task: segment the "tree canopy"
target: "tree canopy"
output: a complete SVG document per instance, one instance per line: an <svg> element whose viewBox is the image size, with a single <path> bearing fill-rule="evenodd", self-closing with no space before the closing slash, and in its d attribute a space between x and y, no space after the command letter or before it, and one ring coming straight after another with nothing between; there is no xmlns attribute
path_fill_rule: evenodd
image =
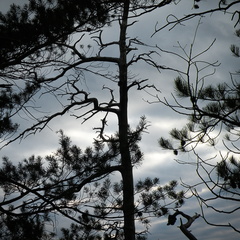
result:
<svg viewBox="0 0 240 240"><path fill-rule="evenodd" d="M16 131L18 124L12 122L11 117L24 108L24 106L40 88L41 79L39 79L34 69L43 65L52 57L56 59L62 56L63 53L61 47L58 43L62 43L66 42L70 34L80 30L84 31L88 31L97 27L102 26L106 23L111 5L108 6L101 1L68 1L48 0L44 1L40 0L32 0L22 6L13 3L7 13L0 13L0 33L1 31L0 42L1 46L0 53L0 72L1 82L0 86L1 92L0 100L1 108L0 119L1 123L0 136L4 136ZM30 62L35 62L35 67L29 66Z"/></svg>
<svg viewBox="0 0 240 240"><path fill-rule="evenodd" d="M71 33L81 30L82 31L87 31L97 27L102 26L106 23L111 5L109 6L103 1L99 0L95 1L78 1L44 0L30 0L28 3L21 6L14 4L11 5L10 10L6 13L1 13L0 18L1 23L0 28L1 35L0 39L1 49L0 56L1 54L1 63L0 70L10 66L18 64L23 60L31 55L33 59L38 55L40 50L51 52L54 48L59 47L57 42L65 42Z"/></svg>
<svg viewBox="0 0 240 240"><path fill-rule="evenodd" d="M54 154L45 158L33 156L17 164L4 157L0 180L3 193L3 200L0 205L1 215L6 224L23 219L27 224L32 223L34 227L40 220L45 221L55 213L74 221L69 230L64 228L63 233L66 239L76 237L83 239L115 238L132 240L144 238L149 228L149 218L153 216L160 217L167 214L169 208L178 209L183 203L184 192L177 190L177 181L173 180L164 186L160 185L158 177L134 181L133 169L141 163L143 156L139 146L142 134L147 128L147 122L144 116L135 128L129 125L129 96L132 89L160 92L154 83L132 72L132 66L142 63L147 67L153 67L156 71L171 70L179 73L178 70L159 63L160 46L152 46L129 34L130 30L142 16L167 8L171 4L176 7L180 1L157 1L134 0L115 1L109 0L93 1L32 0L22 7L13 5L7 14L1 14L0 37L3 47L1 55L0 73L4 84L2 94L2 119L9 119L9 127L2 131L3 140L8 140L7 144L43 130L56 118L68 114L85 122L94 118L99 120L93 127L97 134L93 146L84 151L72 144L69 138L60 132L60 149ZM162 28L172 27L200 15L220 11L232 10L239 1L232 1L229 5L220 0L216 8L201 12L194 12L171 21L167 17L167 23L162 27L155 26L154 35L160 34ZM31 123L15 135L3 135L15 130L14 117L22 112ZM90 93L86 82L96 81L99 88L94 94ZM105 38L106 26L113 26L116 30L111 39ZM192 12L201 7L200 1L191 2ZM109 122L114 123L116 132L110 134L107 130ZM44 225L39 224L39 235L43 234ZM136 224L137 219L144 225L143 229ZM48 104L41 104L43 98L47 98ZM52 99L58 104L51 108ZM32 219L35 214L38 218Z"/></svg>

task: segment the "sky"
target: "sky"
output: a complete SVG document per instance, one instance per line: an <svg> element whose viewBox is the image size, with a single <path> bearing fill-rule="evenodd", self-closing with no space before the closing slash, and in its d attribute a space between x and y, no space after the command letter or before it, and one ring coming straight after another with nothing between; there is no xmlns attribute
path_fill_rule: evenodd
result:
<svg viewBox="0 0 240 240"><path fill-rule="evenodd" d="M174 179L191 184L199 181L196 174L194 165L181 165L176 162L176 156L170 151L162 150L158 144L158 139L163 136L168 138L171 128L181 128L187 121L186 117L178 114L160 103L148 104L155 101L154 94L158 94L161 99L165 97L172 103L171 93L174 93L173 81L177 74L170 71L163 71L159 72L145 64L141 63L131 67L132 73L143 79L148 78L150 83L154 83L159 88L161 92L150 91L150 94L134 90L130 92L129 103L129 121L132 126L136 126L140 117L144 115L149 123L148 133L144 134L140 145L144 155L144 163L133 171L136 180L148 177L159 177L162 184ZM72 138L73 143L83 148L90 145L96 135L92 127L100 125L98 116L82 124L81 120L77 120L70 116L65 116L54 120L41 132L27 137L20 142L16 141L1 150L1 156L8 156L13 161L19 161L34 154L43 156L53 153L58 147L58 130L63 129L65 134ZM216 39L214 45L202 57L205 61L213 62L217 61L221 64L216 69L216 73L210 78L206 78L206 82L215 84L224 81L230 81L229 73L238 70L239 61L231 55L229 48L231 44L239 42L234 33L234 24L227 14L214 13L201 19L201 23L198 30L194 49L195 53L203 51ZM157 22L158 26L165 22L166 15L170 13L181 17L184 13L193 11L191 0L180 2L177 6L173 5L140 18L138 22L131 27L128 33L130 37L135 37L153 46L157 45L165 50L182 53L179 44L188 51L198 24L199 18L186 22L184 26L178 26L171 31L167 28L151 37ZM206 224L200 217L193 224L191 228L192 232L198 239L205 240L209 239L213 240L234 239L238 239L239 235L230 229L212 227ZM150 231L149 240L167 239L171 240L175 239L182 240L187 238L178 230L179 221L173 226L166 226L167 219L163 217L153 222ZM184 62L174 56L161 52L157 58L160 64L183 70L186 66ZM105 83L94 78L81 83L92 95L104 98L106 93L100 90ZM201 212L196 199L189 199L181 210L190 215ZM231 218L231 222L237 222L239 216L219 216L207 210L208 217L214 222L228 222L227 218ZM58 107L55 101L46 96L41 98L37 104L46 107L47 111L53 111ZM104 29L103 37L107 40L116 38L118 34L117 26L113 25ZM214 149L205 147L199 148L199 153L205 158L212 156L221 149L221 145ZM21 131L27 126L31 125L32 121L23 114L16 119L21 123ZM20 3L25 1L19 1L0 0L0 11L6 11L10 3ZM218 1L203 0L199 9L212 8ZM196 162L195 156L191 154L181 154L177 158L184 161ZM110 118L107 131L111 133L116 131L116 118ZM104 54L112 56L117 53L115 49L105 50ZM217 203L224 208L230 203L222 202ZM83 41L88 44L89 39ZM138 52L146 50L140 48Z"/></svg>

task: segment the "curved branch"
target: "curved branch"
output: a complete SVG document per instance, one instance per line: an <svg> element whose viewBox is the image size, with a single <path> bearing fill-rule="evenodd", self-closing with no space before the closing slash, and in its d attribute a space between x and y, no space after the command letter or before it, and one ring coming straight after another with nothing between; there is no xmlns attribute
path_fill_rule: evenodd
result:
<svg viewBox="0 0 240 240"><path fill-rule="evenodd" d="M188 215L182 212L183 211L176 210L176 211L173 215L169 215L168 220L168 224L166 225L174 225L176 221L176 216L178 215L182 215L187 221L184 225L180 217L180 222L181 224L179 228L188 239L193 240L197 240L197 239L188 229L196 219L200 217L200 214L195 213L195 215L191 217Z"/></svg>
<svg viewBox="0 0 240 240"><path fill-rule="evenodd" d="M236 1L232 1L234 2L230 3L225 7L221 7L219 3L219 6L216 8L205 11L201 11L203 12L189 14L179 19L175 16L171 14L172 15L168 15L167 19L167 23L161 27L159 28L155 27L155 30L151 37L152 37L157 33L163 29L169 26L174 25L168 30L171 30L176 26L179 24L181 24L186 21L190 20L198 16L204 16L202 15L212 14L212 13L221 11L225 12L232 7L240 3L240 1L238 0ZM234 11L233 16L233 18L236 13L240 14L239 13L238 11ZM173 17L176 19L174 20L169 20L169 17ZM237 22L235 25L235 27L238 22L239 24L239 17L237 21Z"/></svg>

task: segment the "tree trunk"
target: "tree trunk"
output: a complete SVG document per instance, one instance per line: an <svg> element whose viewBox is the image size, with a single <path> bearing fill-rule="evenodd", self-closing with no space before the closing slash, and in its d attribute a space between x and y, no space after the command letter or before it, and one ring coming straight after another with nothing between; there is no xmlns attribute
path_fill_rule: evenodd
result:
<svg viewBox="0 0 240 240"><path fill-rule="evenodd" d="M128 77L127 70L127 57L126 34L127 27L129 8L129 1L125 0L124 3L122 19L120 31L120 37L119 48L120 52L119 73L119 79L120 101L119 124L119 135L121 158L122 169L123 193L123 203L124 225L124 235L126 240L135 240L135 234L134 211L134 184L131 160L128 141L128 94L127 81Z"/></svg>

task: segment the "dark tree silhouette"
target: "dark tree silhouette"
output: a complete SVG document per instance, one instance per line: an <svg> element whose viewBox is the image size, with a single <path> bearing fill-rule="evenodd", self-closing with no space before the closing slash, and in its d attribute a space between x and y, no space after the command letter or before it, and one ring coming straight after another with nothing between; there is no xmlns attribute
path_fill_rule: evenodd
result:
<svg viewBox="0 0 240 240"><path fill-rule="evenodd" d="M44 224L46 220L44 221L40 219L38 215L31 218L31 217L27 216L15 217L7 215L3 216L2 214L1 216L0 231L0 239L9 240L33 240L31 239L40 240L47 240L54 239L55 234L47 232Z"/></svg>
<svg viewBox="0 0 240 240"><path fill-rule="evenodd" d="M6 144L42 130L53 120L69 113L77 118L81 118L84 122L95 117L100 118L100 126L94 125L98 135L93 148L88 148L83 155L77 147L70 146L68 138L61 137L61 147L55 156L45 158L47 169L40 158L32 157L16 166L4 157L1 179L1 184L5 192L4 200L1 204L1 213L15 216L15 214L44 214L52 211L68 218L80 225L72 225L72 231L64 231L65 237L70 236L80 228L88 239L97 235L97 231L102 230L108 238L116 235L128 240L134 240L140 233L136 230L135 223L136 216L147 228L149 223L145 213L161 216L167 213L165 206L159 205L159 201L167 196L178 204L174 207L181 207L183 193L175 194L176 182L172 181L167 187L160 187L157 180L148 179L141 181L134 188L133 167L141 161L142 154L138 146L141 134L146 128L146 121L142 118L136 129L132 129L129 124L128 109L129 92L135 90L158 90L155 85L151 84L145 79L140 79L132 71L132 66L140 62L152 67L159 71L164 69L175 70L159 64L153 55L158 55L159 47L149 46L134 36L129 35L131 27L144 15L160 9L171 4L176 4L180 1L159 1L132 0L116 1L112 0L86 1L36 1L32 0L22 8L15 6L5 15L1 15L2 23L0 33L7 33L7 37L13 35L14 42L3 40L1 73L5 84L13 84L9 91L16 92L16 96L24 96L18 99L20 107L11 112L10 117L20 111L24 112L33 122L18 135L14 135ZM50 97L59 104L52 109L37 108L36 103L45 97ZM97 80L104 82L95 97L82 83ZM230 10L240 1L235 1L223 8L221 4L203 14L218 11ZM172 22L167 21L165 27L183 22L201 14L197 12ZM104 33L107 25L115 27L114 40L106 40ZM108 121L112 121L112 115L116 121L116 134L107 134L107 127ZM111 186L106 178L113 173L119 174L120 183ZM27 34L32 31L30 38L19 38L19 42L15 43L15 38L27 30ZM135 190L141 200L139 203L134 200ZM88 196L82 200L81 190ZM93 210L80 209L85 205ZM116 49L117 53L113 55L111 48ZM160 31L156 26L155 35ZM83 188L87 184L91 184L89 188ZM95 189L96 196L90 189ZM80 195L80 201L75 198ZM116 224L115 218L120 219ZM110 203L112 208L107 209ZM115 194L110 194L111 189ZM108 202L108 197L113 200ZM196 1L191 2L196 5Z"/></svg>
<svg viewBox="0 0 240 240"><path fill-rule="evenodd" d="M172 139L170 140L164 138L160 138L159 143L162 148L172 150L175 156L182 152L194 152L196 159L196 172L201 181L193 185L184 182L183 185L190 190L193 195L197 197L202 211L202 216L207 223L214 226L219 226L230 227L238 233L240 230L233 222L221 223L209 221L205 213L205 209L212 209L213 214L236 214L239 210L238 203L240 200L240 194L239 189L240 185L239 174L240 170L239 157L239 131L240 121L239 116L240 96L239 71L230 74L230 79L214 85L209 85L205 84L206 79L213 75L214 71L205 74L201 74L201 69L205 69L214 66L218 63L208 63L207 61L198 61L198 57L210 49L208 48L204 52L193 55L189 54L186 59L189 63L187 72L176 78L175 82L176 96L174 106L167 101L164 103L176 111L189 116L190 121L181 129L174 128L170 133ZM205 159L199 152L199 147L203 144L212 147L214 151L213 158ZM230 49L238 62L239 52L237 45L231 45ZM205 196L198 191L198 186L205 186L209 194ZM217 207L216 201L228 201L227 208ZM188 105L182 104L180 98L189 99ZM196 73L195 77L190 73L194 68ZM194 45L194 41L189 50L190 54ZM236 37L239 37L239 30L236 30ZM188 163L179 160L179 163L184 164ZM204 62L206 65L200 65Z"/></svg>
<svg viewBox="0 0 240 240"><path fill-rule="evenodd" d="M180 220L181 224L179 228L188 239L193 240L197 240L197 239L188 229L197 218L201 215L196 213L194 216L191 217L188 215L180 211L176 210L176 211L173 215L169 214L168 219L168 221L167 225L174 225L177 219L177 216L180 215L184 217L187 221L185 224L183 224L181 218Z"/></svg>
<svg viewBox="0 0 240 240"><path fill-rule="evenodd" d="M33 156L21 162L17 165L13 165L7 158L3 158L3 166L0 170L1 175L0 180L1 187L4 192L4 198L0 205L1 214L2 218L6 218L1 227L2 231L6 228L11 232L20 236L32 233L28 228L29 224L33 224L33 233L39 226L39 237L43 232L44 222L52 221L50 216L54 214L60 215L72 221L70 229L63 229L64 239L70 239L79 236L79 239L97 239L104 236L109 238L114 236L117 240L120 236L124 236L124 220L122 211L124 202L123 193L123 181L118 182L111 179L111 173L116 172L121 173L122 169L120 158L120 152L116 135L106 146L101 142L95 140L93 148L88 148L83 151L75 145L72 145L70 139L61 132L60 139L60 147L55 154L42 158ZM149 217L160 217L167 214L169 206L176 208L180 207L183 203L184 192L176 192L177 182L172 180L167 186L160 186L158 178L151 179L147 178L137 182L134 191L135 200L133 209L134 213L134 219L140 221L146 229L135 234L142 236L148 231ZM144 118L136 131L129 132L129 137L132 165L139 164L142 159L142 154L137 144L140 139L141 132L140 129L145 127ZM18 228L18 223L22 223L23 233Z"/></svg>
<svg viewBox="0 0 240 240"><path fill-rule="evenodd" d="M43 59L43 52L48 55L48 58L53 57L57 59L63 54L62 50L58 42L64 43L68 40L70 34L74 32L78 29L85 31L104 25L108 18L109 8L100 1L71 1L47 0L43 1L39 0L31 0L23 6L12 4L7 13L0 13L0 43L1 47L0 52L0 75L1 79L0 88L0 137L8 138L17 130L18 124L13 123L11 119L23 109L25 104L38 92L41 86L40 81L32 68L25 68L26 61L33 62L39 66L46 63L47 59Z"/></svg>

